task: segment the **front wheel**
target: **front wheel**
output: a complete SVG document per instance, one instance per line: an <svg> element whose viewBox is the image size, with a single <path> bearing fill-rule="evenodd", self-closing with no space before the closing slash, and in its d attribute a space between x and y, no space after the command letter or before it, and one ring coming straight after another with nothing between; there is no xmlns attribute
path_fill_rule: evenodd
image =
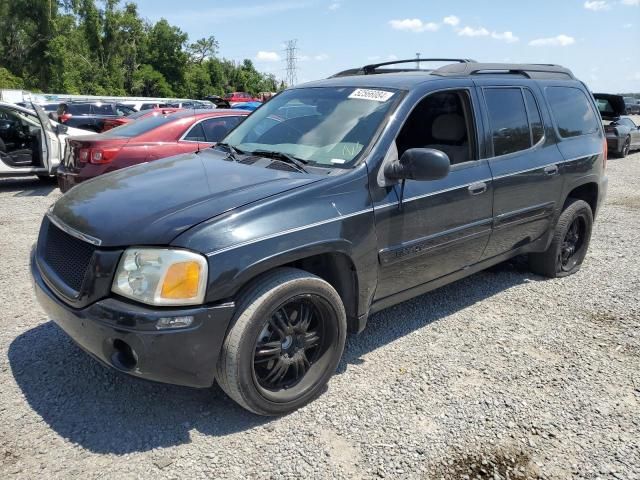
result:
<svg viewBox="0 0 640 480"><path fill-rule="evenodd" d="M627 137L618 155L621 159L627 157L630 151L631 144L631 140L630 137Z"/></svg>
<svg viewBox="0 0 640 480"><path fill-rule="evenodd" d="M552 278L564 277L575 273L579 270L588 250L593 224L593 215L590 205L584 201L570 198L567 203L557 222L551 244L545 252L529 254L529 266L534 273Z"/></svg>
<svg viewBox="0 0 640 480"><path fill-rule="evenodd" d="M339 295L331 285L317 276L292 268L280 268L258 279L238 301L238 311L224 342L216 370L216 378L221 387L229 396L246 409L260 415L280 415L294 411L316 398L334 373L343 352L347 330L345 309Z"/></svg>

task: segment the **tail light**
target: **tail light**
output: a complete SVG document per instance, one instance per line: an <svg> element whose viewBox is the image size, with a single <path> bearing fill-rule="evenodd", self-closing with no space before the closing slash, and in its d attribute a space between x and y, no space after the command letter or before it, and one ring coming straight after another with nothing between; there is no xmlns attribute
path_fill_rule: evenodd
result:
<svg viewBox="0 0 640 480"><path fill-rule="evenodd" d="M608 157L608 146L606 138L603 141L603 169L606 168L606 165Z"/></svg>
<svg viewBox="0 0 640 480"><path fill-rule="evenodd" d="M64 113L58 116L58 120L60 123L64 123L68 121L72 116L72 114L68 113Z"/></svg>
<svg viewBox="0 0 640 480"><path fill-rule="evenodd" d="M117 155L121 149L121 147L106 147L102 148L83 148L79 150L78 157L80 163L103 164L110 163Z"/></svg>
<svg viewBox="0 0 640 480"><path fill-rule="evenodd" d="M95 164L103 164L111 162L116 156L120 152L121 147L107 147L105 148L99 148L91 150L90 159L90 163Z"/></svg>

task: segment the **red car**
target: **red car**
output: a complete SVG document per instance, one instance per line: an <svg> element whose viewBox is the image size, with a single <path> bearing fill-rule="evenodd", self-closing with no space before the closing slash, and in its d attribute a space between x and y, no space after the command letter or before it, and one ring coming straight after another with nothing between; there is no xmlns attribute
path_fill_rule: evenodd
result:
<svg viewBox="0 0 640 480"><path fill-rule="evenodd" d="M219 109L198 111L186 110L167 115L151 116L96 135L69 137L64 158L57 171L58 184L62 192L66 192L75 185L84 181L106 173L134 165L184 153L194 152L199 149L206 148L219 141L251 112Z"/></svg>
<svg viewBox="0 0 640 480"><path fill-rule="evenodd" d="M166 115L182 110L178 108L156 108L154 109L148 109L142 110L125 117L119 117L105 120L103 126L101 133L126 124L138 120L151 116Z"/></svg>
<svg viewBox="0 0 640 480"><path fill-rule="evenodd" d="M230 103L249 102L257 101L253 96L248 93L244 92L233 92L225 95L224 99Z"/></svg>

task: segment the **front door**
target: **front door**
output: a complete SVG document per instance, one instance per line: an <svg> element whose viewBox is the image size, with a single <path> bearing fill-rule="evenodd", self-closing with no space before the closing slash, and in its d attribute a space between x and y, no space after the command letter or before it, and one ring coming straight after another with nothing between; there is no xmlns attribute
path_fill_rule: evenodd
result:
<svg viewBox="0 0 640 480"><path fill-rule="evenodd" d="M472 87L431 93L419 103L408 118L394 142L400 156L409 148L433 148L446 152L452 164L448 177L433 181L406 181L402 203L399 198L401 191L400 184L387 189L388 195L381 195L380 191L372 192L373 199L380 198L374 205L378 243L379 274L375 300L380 300L469 266L479 260L491 233L492 211L492 186L490 169L486 160L479 159L477 126L480 120L475 113L478 100Z"/></svg>

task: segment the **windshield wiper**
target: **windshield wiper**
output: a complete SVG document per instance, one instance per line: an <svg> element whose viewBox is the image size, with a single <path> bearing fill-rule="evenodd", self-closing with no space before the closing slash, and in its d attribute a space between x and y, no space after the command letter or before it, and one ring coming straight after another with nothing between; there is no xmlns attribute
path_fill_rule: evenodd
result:
<svg viewBox="0 0 640 480"><path fill-rule="evenodd" d="M236 162L240 161L239 160L237 156L238 155L244 154L244 152L231 145L227 143L226 143L221 142L216 144L214 148L221 147L226 148L228 152L226 159L230 159Z"/></svg>
<svg viewBox="0 0 640 480"><path fill-rule="evenodd" d="M303 166L309 163L308 161L291 155L283 152L266 150L256 150L248 153L250 154L264 157L269 158L291 164L297 167L301 171L305 173L309 173Z"/></svg>

